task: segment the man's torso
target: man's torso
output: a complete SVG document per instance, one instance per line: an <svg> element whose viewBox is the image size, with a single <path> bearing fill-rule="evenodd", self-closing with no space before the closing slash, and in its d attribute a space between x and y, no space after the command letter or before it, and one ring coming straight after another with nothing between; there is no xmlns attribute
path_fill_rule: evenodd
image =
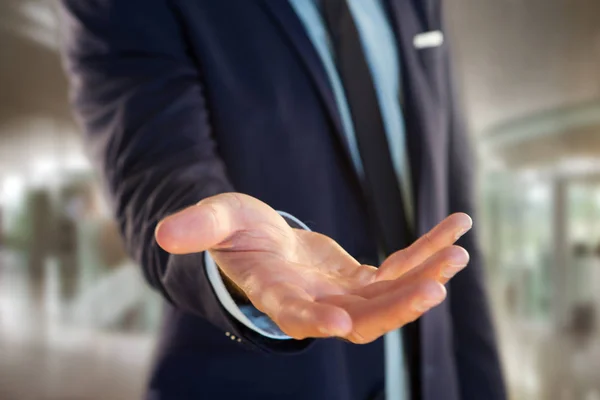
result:
<svg viewBox="0 0 600 400"><path fill-rule="evenodd" d="M199 1L174 3L189 47L190 58L199 70L210 121L218 151L236 190L258 197L273 207L293 214L312 228L333 238L362 263L377 264L377 248L368 220L365 202L344 136L343 128L325 69L300 20L286 1ZM336 341L320 341L304 353L291 359L263 356L246 352L207 324L171 309L160 364L154 376L155 382L164 381L163 371L173 372L175 361L208 372L195 379L205 389L257 394L254 398L269 398L265 390L273 390L273 398L295 398L362 399L383 388L383 353L381 341L360 348ZM423 233L448 212L446 178L448 131L444 48L414 49L411 36L427 29L405 1L398 1L401 6L391 7L393 25L405 24L397 33L405 80L402 94L406 103L407 148L411 156L418 233ZM432 379L445 370L454 370L447 305L442 305L428 315L425 329L437 332L428 336L428 345L436 353L437 365L423 365L423 371ZM450 400L458 389L450 383L443 389Z"/></svg>

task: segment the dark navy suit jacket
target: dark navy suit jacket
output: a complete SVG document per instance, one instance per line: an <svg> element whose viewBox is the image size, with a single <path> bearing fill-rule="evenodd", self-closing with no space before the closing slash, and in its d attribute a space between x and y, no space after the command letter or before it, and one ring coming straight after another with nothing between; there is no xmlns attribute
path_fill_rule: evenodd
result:
<svg viewBox="0 0 600 400"><path fill-rule="evenodd" d="M377 265L377 245L367 217L364 196L350 160L332 90L321 62L295 13L286 0L63 0L66 66L72 82L74 107L85 131L89 149L102 172L129 252L142 266L146 278L169 302L148 394L149 399L257 399L364 400L383 390L384 369L382 340L361 347L337 340L277 341L266 339L240 325L219 304L205 274L202 254L175 256L164 253L152 238L158 220L205 197L228 191L245 192L306 222L314 230L332 237L360 261ZM465 136L452 99L447 46L418 50L413 47L413 37L420 32L440 29L439 6L433 1L388 0L389 12L396 31L403 67L403 100L414 186L418 235L423 234L451 212L473 212L471 189L472 168ZM482 275L482 256L471 232L461 242L471 254L471 265L449 283L449 299L406 330L414 397L429 400L502 400L505 394Z"/></svg>

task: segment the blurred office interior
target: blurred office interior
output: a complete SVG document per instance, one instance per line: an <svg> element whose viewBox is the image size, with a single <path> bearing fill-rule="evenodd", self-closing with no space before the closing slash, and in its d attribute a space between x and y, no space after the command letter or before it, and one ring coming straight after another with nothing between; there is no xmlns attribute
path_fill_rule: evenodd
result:
<svg viewBox="0 0 600 400"><path fill-rule="evenodd" d="M487 277L513 400L600 400L600 59L600 2L593 0L446 0L448 33L453 39L457 79L478 158L480 230L487 257ZM140 398L160 319L161 301L144 283L136 266L127 259L113 221L69 110L66 81L61 70L58 40L60 27L53 0L0 0L0 400L115 400Z"/></svg>

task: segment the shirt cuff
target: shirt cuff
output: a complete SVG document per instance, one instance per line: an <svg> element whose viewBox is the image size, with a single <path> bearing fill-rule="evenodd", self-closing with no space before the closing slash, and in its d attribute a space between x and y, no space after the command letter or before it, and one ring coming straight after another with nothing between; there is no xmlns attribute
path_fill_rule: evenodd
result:
<svg viewBox="0 0 600 400"><path fill-rule="evenodd" d="M266 315L251 305L246 305L238 306L227 289L216 264L207 250L205 253L205 267L210 282L221 305L238 321L248 328L268 338L279 340L290 340L292 338L283 333L279 327ZM288 213L279 211L278 213L285 219L291 227L310 231L307 225L295 217Z"/></svg>

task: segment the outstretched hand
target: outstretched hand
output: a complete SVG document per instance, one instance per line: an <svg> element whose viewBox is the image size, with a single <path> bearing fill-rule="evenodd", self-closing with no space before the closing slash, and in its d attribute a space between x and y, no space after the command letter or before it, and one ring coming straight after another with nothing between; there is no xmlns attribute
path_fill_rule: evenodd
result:
<svg viewBox="0 0 600 400"><path fill-rule="evenodd" d="M445 299L446 291L443 285L453 276L467 265L470 255L462 248L452 244L472 227L472 221L467 214L452 214L409 247L393 254L378 268L360 264L332 239L322 234L291 228L277 212L258 199L238 193L227 193L208 198L197 204L164 219L156 228L156 240L163 249L173 254L184 254L209 251L223 273L241 289L256 308L268 315L287 335L299 339L310 337L341 337L355 343L368 343L393 330L413 321Z"/></svg>

